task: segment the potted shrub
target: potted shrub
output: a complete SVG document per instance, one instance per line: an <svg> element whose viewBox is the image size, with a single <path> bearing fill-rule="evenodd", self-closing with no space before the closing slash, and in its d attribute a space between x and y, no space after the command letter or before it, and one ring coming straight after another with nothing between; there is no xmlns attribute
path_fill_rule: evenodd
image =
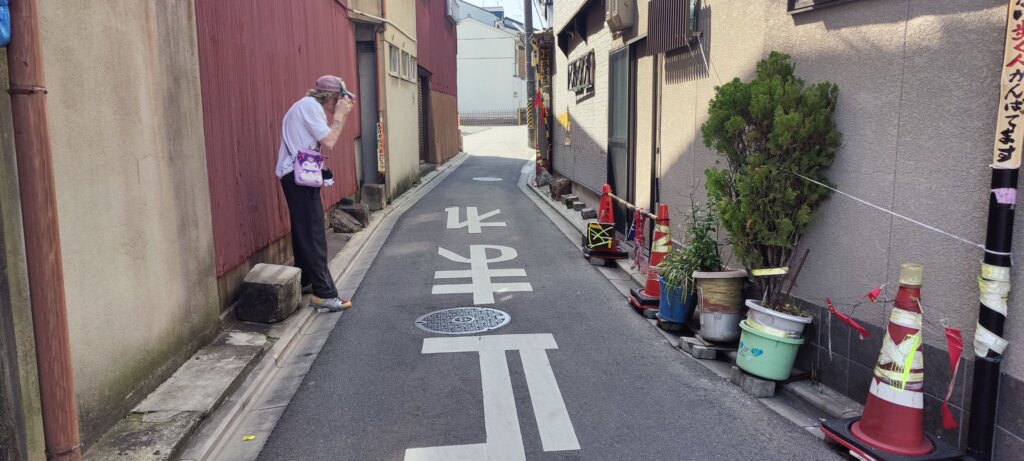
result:
<svg viewBox="0 0 1024 461"><path fill-rule="evenodd" d="M737 340L740 334L739 322L743 319L743 287L747 273L743 270L726 270L722 263L718 238L718 220L714 203L704 207L695 206L691 212L691 223L687 231L689 243L688 249L693 255L692 259L702 263L693 265L697 268L692 274L700 323L700 335L704 340L720 342L732 342Z"/></svg>
<svg viewBox="0 0 1024 461"><path fill-rule="evenodd" d="M659 304L658 318L669 325L686 323L692 314L697 301L693 274L705 271L719 271L722 265L718 243L713 232L715 228L715 217L702 207L696 205L692 208L684 240L685 244L682 249L670 252L658 266L663 302Z"/></svg>
<svg viewBox="0 0 1024 461"><path fill-rule="evenodd" d="M751 273L759 269L782 268L790 266L801 237L812 220L814 210L829 196L830 191L803 178L828 184L822 173L832 162L841 137L832 119L838 96L838 87L827 81L808 86L796 76L788 54L774 52L757 64L755 78L748 83L736 79L718 88L709 108L709 118L702 127L703 141L726 159L726 167L706 169L708 195L716 205L721 225L728 232L735 255ZM753 285L763 299L746 301L751 310L749 319L741 323L742 333L738 364L747 371L770 379L786 379L793 362L784 370L755 372L742 366L745 339L752 330L760 338L786 340L776 345L781 350L767 361L764 348L747 350L747 359L759 358L761 363L781 361L777 367L784 367L790 353L795 358L803 326L811 322L810 315L791 304L782 291L784 277L753 277Z"/></svg>

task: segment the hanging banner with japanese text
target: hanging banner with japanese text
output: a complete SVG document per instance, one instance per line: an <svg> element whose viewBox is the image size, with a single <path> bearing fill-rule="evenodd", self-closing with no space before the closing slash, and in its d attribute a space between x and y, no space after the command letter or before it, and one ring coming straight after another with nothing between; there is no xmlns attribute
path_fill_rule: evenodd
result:
<svg viewBox="0 0 1024 461"><path fill-rule="evenodd" d="M1017 169L1021 166L1022 134L1024 119L1024 0L1009 0L1008 15L1006 29L1004 56L1000 82L999 107L992 167L1000 169Z"/></svg>

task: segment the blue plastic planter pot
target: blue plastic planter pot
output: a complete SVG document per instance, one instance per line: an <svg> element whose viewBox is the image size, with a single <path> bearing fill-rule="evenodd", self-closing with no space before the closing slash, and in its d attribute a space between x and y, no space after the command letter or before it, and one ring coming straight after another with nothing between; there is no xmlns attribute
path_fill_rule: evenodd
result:
<svg viewBox="0 0 1024 461"><path fill-rule="evenodd" d="M660 288L660 297L658 317L665 321L682 324L687 322L694 310L696 305L696 295L692 290L686 297L685 302L682 298L682 286L677 286L667 287L663 278L659 275L658 279Z"/></svg>

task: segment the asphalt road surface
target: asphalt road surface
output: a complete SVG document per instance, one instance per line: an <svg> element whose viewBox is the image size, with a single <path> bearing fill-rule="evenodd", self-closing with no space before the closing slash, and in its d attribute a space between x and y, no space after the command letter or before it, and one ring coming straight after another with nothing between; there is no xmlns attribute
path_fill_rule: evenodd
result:
<svg viewBox="0 0 1024 461"><path fill-rule="evenodd" d="M401 217L353 298L354 307L339 321L264 448L260 459L269 460L737 460L810 460L841 459L830 447L670 347L646 320L628 308L619 292L603 277L516 186L525 160L474 155ZM509 314L508 324L491 331L458 335L433 334L416 326L417 318L440 309L473 306L496 309ZM454 317L442 325L469 325L472 315Z"/></svg>

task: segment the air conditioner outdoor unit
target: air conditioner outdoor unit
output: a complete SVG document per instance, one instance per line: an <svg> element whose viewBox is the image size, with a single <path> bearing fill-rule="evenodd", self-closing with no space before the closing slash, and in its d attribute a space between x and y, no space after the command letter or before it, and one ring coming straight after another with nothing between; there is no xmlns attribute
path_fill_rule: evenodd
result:
<svg viewBox="0 0 1024 461"><path fill-rule="evenodd" d="M607 26L613 31L618 31L632 27L635 21L635 0L607 0L606 19Z"/></svg>

